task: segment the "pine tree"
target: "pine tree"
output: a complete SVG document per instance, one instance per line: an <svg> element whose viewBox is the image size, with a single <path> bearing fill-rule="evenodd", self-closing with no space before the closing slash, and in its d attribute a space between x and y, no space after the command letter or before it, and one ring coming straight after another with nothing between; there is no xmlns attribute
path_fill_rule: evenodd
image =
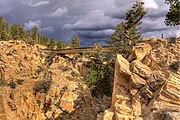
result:
<svg viewBox="0 0 180 120"><path fill-rule="evenodd" d="M40 41L40 34L38 28L39 27L34 26L31 30L31 35L32 39L36 42L34 43L39 43Z"/></svg>
<svg viewBox="0 0 180 120"><path fill-rule="evenodd" d="M141 27L138 26L142 24L141 20L147 13L144 9L143 5L145 3L136 1L136 2L137 3L133 4L132 9L127 12L126 15L125 22L123 22L119 23L117 27L116 26L115 31L111 37L111 39L108 43L109 48L113 55L119 53L123 55L126 59L131 53L133 45L134 47L140 39L141 35Z"/></svg>
<svg viewBox="0 0 180 120"><path fill-rule="evenodd" d="M57 47L56 50L60 50L65 48L66 46L61 40L57 43Z"/></svg>
<svg viewBox="0 0 180 120"><path fill-rule="evenodd" d="M12 39L15 39L15 37L18 33L17 28L15 24L13 24L12 26L11 24L10 31Z"/></svg>
<svg viewBox="0 0 180 120"><path fill-rule="evenodd" d="M49 37L47 36L40 36L40 40L39 44L47 46L49 42Z"/></svg>
<svg viewBox="0 0 180 120"><path fill-rule="evenodd" d="M2 17L0 15L0 40L6 40L10 38L9 32L8 29L8 24L6 20Z"/></svg>
<svg viewBox="0 0 180 120"><path fill-rule="evenodd" d="M20 25L18 27L19 31L19 35L20 39L26 38L25 37L25 32L24 28Z"/></svg>
<svg viewBox="0 0 180 120"><path fill-rule="evenodd" d="M15 40L24 38L25 36L25 32L22 26L18 24L13 24L12 26L11 24L10 31L12 39L16 39Z"/></svg>
<svg viewBox="0 0 180 120"><path fill-rule="evenodd" d="M180 2L177 0L166 0L166 3L170 5L170 8L167 14L166 15L165 24L168 26L173 26L180 25L180 17L179 19L180 16L180 12L179 14L180 10Z"/></svg>
<svg viewBox="0 0 180 120"><path fill-rule="evenodd" d="M54 49L54 48L56 45L56 40L53 38L52 37L48 45L49 50L50 49Z"/></svg>
<svg viewBox="0 0 180 120"><path fill-rule="evenodd" d="M72 41L72 46L76 48L80 47L80 38L77 36L75 36Z"/></svg>
<svg viewBox="0 0 180 120"><path fill-rule="evenodd" d="M47 36L43 36L42 39L41 44L42 42L42 44L47 46L49 42L49 37Z"/></svg>
<svg viewBox="0 0 180 120"><path fill-rule="evenodd" d="M2 31L1 32L0 37L1 39L0 40L8 40L9 36L7 32L4 30Z"/></svg>

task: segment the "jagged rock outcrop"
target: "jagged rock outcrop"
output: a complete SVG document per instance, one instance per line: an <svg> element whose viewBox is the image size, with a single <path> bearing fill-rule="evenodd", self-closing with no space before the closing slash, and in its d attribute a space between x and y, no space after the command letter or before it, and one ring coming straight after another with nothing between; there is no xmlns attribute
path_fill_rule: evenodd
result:
<svg viewBox="0 0 180 120"><path fill-rule="evenodd" d="M104 112L102 119L105 120L142 120L140 119L147 120L180 120L180 100L179 102L180 96L180 77L179 64L178 59L179 61L179 55L178 50L180 46L180 41L177 41L176 44L167 41L162 39L152 39L144 39L140 45L135 47L133 53L129 59L127 60L120 55L117 55L117 58L115 70L114 85L112 99L112 104L110 108Z"/></svg>
<svg viewBox="0 0 180 120"><path fill-rule="evenodd" d="M63 120L86 120L95 119L96 113L94 109L90 92L86 85L82 82L82 78L77 70L74 69L71 64L68 64L64 59L60 57L56 57L51 61L46 60L44 56L38 51L38 46L32 46L25 43L26 42L19 41L13 42L15 41L0 41L0 120ZM50 66L50 61L52 63Z"/></svg>

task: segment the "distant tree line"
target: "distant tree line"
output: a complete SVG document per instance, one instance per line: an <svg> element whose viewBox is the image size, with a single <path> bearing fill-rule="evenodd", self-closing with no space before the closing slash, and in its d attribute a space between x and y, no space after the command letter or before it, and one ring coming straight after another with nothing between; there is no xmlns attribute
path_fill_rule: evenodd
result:
<svg viewBox="0 0 180 120"><path fill-rule="evenodd" d="M9 26L8 22L1 16L0 17L0 41L15 40L22 40L28 43L33 45L36 44L40 44L46 46L50 49L54 49L58 50L65 49L67 47L76 48L80 46L80 40L78 36L75 36L72 41L72 44L69 45L65 44L61 39L58 43L57 40L54 38L50 38L47 36L41 36L41 35L37 26L34 26L31 30L27 31L25 31L23 27L21 25L17 24L13 24Z"/></svg>

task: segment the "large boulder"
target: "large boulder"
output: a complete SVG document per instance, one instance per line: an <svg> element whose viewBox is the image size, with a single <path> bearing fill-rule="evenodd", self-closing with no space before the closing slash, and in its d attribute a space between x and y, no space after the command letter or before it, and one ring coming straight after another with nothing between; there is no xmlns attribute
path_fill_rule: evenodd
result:
<svg viewBox="0 0 180 120"><path fill-rule="evenodd" d="M145 84L146 86L146 81L142 78L136 74L134 72L131 76L131 83L134 88L140 88L144 86Z"/></svg>
<svg viewBox="0 0 180 120"><path fill-rule="evenodd" d="M147 44L139 44L138 46L134 46L132 53L131 58L141 61L146 55L148 53L149 53L152 48L151 45Z"/></svg>
<svg viewBox="0 0 180 120"><path fill-rule="evenodd" d="M129 67L130 69L130 63L123 57L121 56L123 55L118 54L117 57L117 63L116 64L118 67L119 68L117 72L119 72L124 75L126 76L130 76L131 74Z"/></svg>
<svg viewBox="0 0 180 120"><path fill-rule="evenodd" d="M145 79L151 78L150 77L152 73L151 69L150 68L139 61L138 60L134 60L131 64L131 71L136 74L140 76Z"/></svg>

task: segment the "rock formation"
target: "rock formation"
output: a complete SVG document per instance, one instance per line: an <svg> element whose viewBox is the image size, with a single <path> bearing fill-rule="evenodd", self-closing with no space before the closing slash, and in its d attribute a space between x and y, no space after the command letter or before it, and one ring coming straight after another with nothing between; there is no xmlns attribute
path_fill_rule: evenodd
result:
<svg viewBox="0 0 180 120"><path fill-rule="evenodd" d="M33 46L21 41L0 41L0 120L78 120L138 120L180 120L180 100L179 102L180 94L180 82L179 55L180 41L173 42L161 39L144 39L139 45L134 47L132 54L127 60L120 55L117 55L117 59L115 67L113 93L111 107L103 113L99 113L110 106L108 102L111 98L105 97L97 99L91 97L90 91L82 79L83 79L78 71L62 57L55 56L52 54L47 55L40 52L38 44ZM79 71L84 70L81 67Z"/></svg>
<svg viewBox="0 0 180 120"><path fill-rule="evenodd" d="M20 41L15 42L13 41L0 41L0 120L63 120L86 120L95 119L96 114L93 108L92 98L89 90L83 82L81 77L77 70L76 70L61 57L55 57L51 65L50 65L48 60L45 58L49 57L41 54L38 50L38 46L33 46L29 45L24 42Z"/></svg>
<svg viewBox="0 0 180 120"><path fill-rule="evenodd" d="M176 44L166 41L168 40L156 39L144 39L138 46L134 47L133 54L127 60L120 55L117 55L117 58L115 70L114 86L112 98L112 104L110 108L104 112L103 120L160 120L180 120L180 114L180 83L179 58L179 46L180 40Z"/></svg>

